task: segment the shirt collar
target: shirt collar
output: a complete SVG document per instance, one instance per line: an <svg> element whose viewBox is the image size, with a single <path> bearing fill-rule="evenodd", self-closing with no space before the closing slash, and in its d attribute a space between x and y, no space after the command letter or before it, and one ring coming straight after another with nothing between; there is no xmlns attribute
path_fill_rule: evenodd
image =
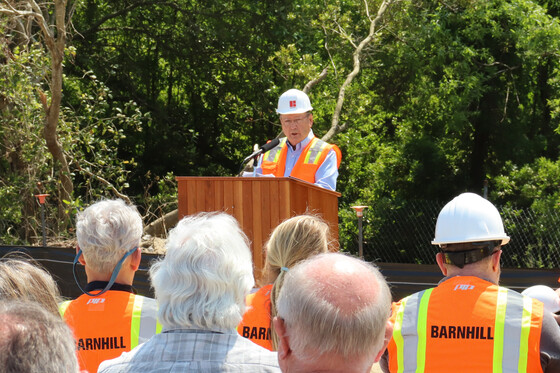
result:
<svg viewBox="0 0 560 373"><path fill-rule="evenodd" d="M108 282L104 281L93 281L88 283L85 287L85 291L90 292L96 290L102 290L107 286ZM133 286L124 284L114 283L109 290L112 290L123 291L136 294L136 292Z"/></svg>
<svg viewBox="0 0 560 373"><path fill-rule="evenodd" d="M295 149L290 145L289 146L290 149L294 151L299 151L305 147L314 137L314 134L312 129L310 129L309 133L305 139L300 142L301 143L296 144Z"/></svg>

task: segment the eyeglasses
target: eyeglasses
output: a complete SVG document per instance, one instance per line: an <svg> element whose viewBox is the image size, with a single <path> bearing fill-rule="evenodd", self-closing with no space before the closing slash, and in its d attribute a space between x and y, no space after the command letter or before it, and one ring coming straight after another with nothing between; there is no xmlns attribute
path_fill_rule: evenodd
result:
<svg viewBox="0 0 560 373"><path fill-rule="evenodd" d="M282 123L288 126L294 125L298 125L304 122L309 116L309 114L305 114L304 116L299 118L289 119L280 118Z"/></svg>

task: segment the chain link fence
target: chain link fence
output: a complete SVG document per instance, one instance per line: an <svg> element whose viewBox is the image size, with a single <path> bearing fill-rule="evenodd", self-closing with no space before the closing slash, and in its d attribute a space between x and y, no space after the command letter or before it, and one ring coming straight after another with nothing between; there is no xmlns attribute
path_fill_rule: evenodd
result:
<svg viewBox="0 0 560 373"><path fill-rule="evenodd" d="M383 206L379 208L373 207L366 211L364 223L364 256L366 260L380 262L434 264L438 248L430 243L433 239L437 217L446 202L414 200L405 202L400 206ZM506 232L511 238L510 243L504 247L504 252L502 256L502 266L509 268L560 268L560 210L553 206L547 207L542 211L536 211L527 208L521 209L497 206L504 222Z"/></svg>

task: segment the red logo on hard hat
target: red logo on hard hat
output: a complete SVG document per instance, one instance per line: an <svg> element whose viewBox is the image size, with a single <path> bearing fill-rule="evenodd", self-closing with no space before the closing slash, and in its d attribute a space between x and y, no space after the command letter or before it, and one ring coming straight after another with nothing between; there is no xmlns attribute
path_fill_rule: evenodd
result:
<svg viewBox="0 0 560 373"><path fill-rule="evenodd" d="M290 106L290 108L295 108L296 106L296 100L291 100L289 104Z"/></svg>

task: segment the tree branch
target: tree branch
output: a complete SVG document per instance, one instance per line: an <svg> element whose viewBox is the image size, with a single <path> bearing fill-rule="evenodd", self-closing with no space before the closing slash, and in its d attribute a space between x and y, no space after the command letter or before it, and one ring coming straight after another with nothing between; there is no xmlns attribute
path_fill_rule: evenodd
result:
<svg viewBox="0 0 560 373"><path fill-rule="evenodd" d="M96 179L102 183L108 186L114 194L116 196L126 201L127 203L132 204L132 203L128 196L125 195L119 192L112 183L100 176L92 172L81 167L79 163L74 159L72 159L73 162L78 171L85 173L87 175ZM89 162L85 161L84 162L89 164Z"/></svg>
<svg viewBox="0 0 560 373"><path fill-rule="evenodd" d="M312 88L323 80L324 80L328 73L328 67L325 67L319 75L318 77L308 82L303 89L303 93L304 92L307 94L311 89Z"/></svg>
<svg viewBox="0 0 560 373"><path fill-rule="evenodd" d="M124 14L126 14L135 9L139 7L148 6L157 4L160 5L175 6L176 4L172 2L164 2L156 0L154 1L148 1L138 2L130 5L120 10L110 14L107 14L94 24L88 29L79 33L82 35L86 35L94 32L104 23L111 19L116 18Z"/></svg>
<svg viewBox="0 0 560 373"><path fill-rule="evenodd" d="M322 138L322 140L327 142L337 134L346 129L347 124L340 125L340 115L345 97L345 93L347 88L360 71L360 62L362 51L373 39L377 31L377 25L385 13L388 8L395 0L384 0L379 8L375 19L371 20L369 33L366 38L361 41L353 53L353 70L348 74L339 91L337 102L331 123L331 127L327 133Z"/></svg>

